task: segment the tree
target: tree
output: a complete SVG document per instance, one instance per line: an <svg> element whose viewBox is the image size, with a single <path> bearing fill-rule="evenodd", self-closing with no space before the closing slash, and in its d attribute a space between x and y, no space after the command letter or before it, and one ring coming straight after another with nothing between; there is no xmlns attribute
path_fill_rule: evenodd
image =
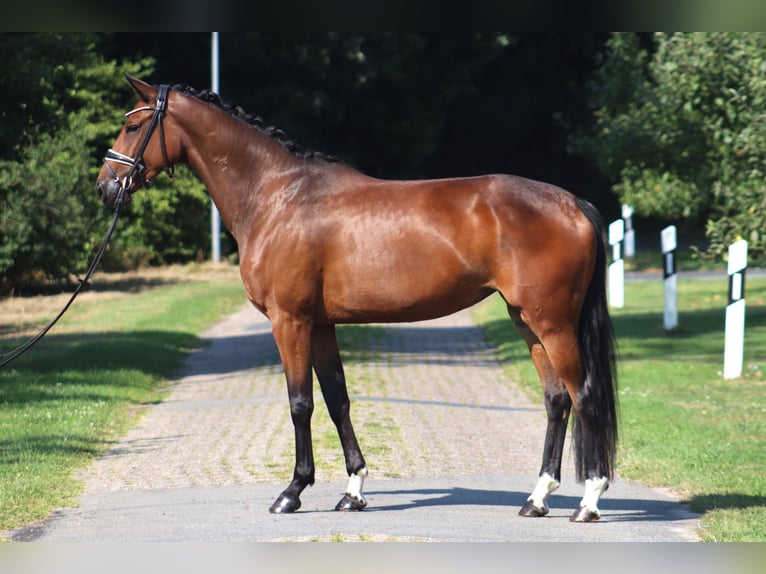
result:
<svg viewBox="0 0 766 574"><path fill-rule="evenodd" d="M95 51L97 37L89 34L11 34L0 37L4 57L0 62L0 77L3 83L0 117L4 128L0 134L0 292L12 291L38 279L60 278L84 268L89 254L86 248L98 242L92 224L102 212L93 191L93 183L98 166L97 153L102 153L106 136L118 120L125 94L115 94L113 87L124 72L144 72L146 62L119 66L113 62L104 62Z"/></svg>
<svg viewBox="0 0 766 574"><path fill-rule="evenodd" d="M144 189L133 195L130 205L123 210L120 223L104 259L104 269L111 270L137 269L144 266L183 263L201 259L207 255L210 243L210 199L202 182L186 166L178 165L173 181L161 174L154 179L150 188Z"/></svg>
<svg viewBox="0 0 766 574"><path fill-rule="evenodd" d="M99 54L99 44L106 37L89 34L0 34L0 84L0 293L12 292L43 279L61 279L84 270L106 227L108 215L96 198L94 183L105 151L111 144L136 96L123 79L123 74L147 75L154 62L148 58L136 58L131 61L106 60ZM125 209L103 263L106 269L121 270L151 263L186 261L196 257L201 244L206 245L209 201L199 180L187 170L179 170L175 184L159 177L156 186L138 195L129 209Z"/></svg>
<svg viewBox="0 0 766 574"><path fill-rule="evenodd" d="M585 107L581 87L589 70L600 37L592 34L434 33L329 33L318 37L260 34L248 37L222 38L222 42L241 40L236 47L252 56L236 55L222 65L227 77L255 77L255 89L244 82L226 90L226 94L293 134L297 140L336 154L378 177L432 177L507 172L543 179L571 187L574 179L587 180L581 161L577 167L565 153L566 131L581 120Z"/></svg>
<svg viewBox="0 0 766 574"><path fill-rule="evenodd" d="M681 219L699 218L705 220L710 255L721 255L730 243L739 238L747 238L751 255L759 259L766 255L766 50L766 35L749 33L655 33L649 46L643 46L636 34L622 33L610 37L606 55L589 87L595 120L593 129L571 138L572 148L592 157L602 172L613 182L613 189L624 203L631 204L639 215Z"/></svg>
<svg viewBox="0 0 766 574"><path fill-rule="evenodd" d="M85 222L91 220L94 214L93 205L83 199L77 191L88 178L90 159L87 147L82 144L81 132L87 122L82 114L75 114L69 129L64 129L54 135L43 134L36 145L27 147L26 158L21 162L0 161L0 201L3 207L0 217L0 289L9 290L23 285L36 277L61 277L66 275L87 239L87 229Z"/></svg>

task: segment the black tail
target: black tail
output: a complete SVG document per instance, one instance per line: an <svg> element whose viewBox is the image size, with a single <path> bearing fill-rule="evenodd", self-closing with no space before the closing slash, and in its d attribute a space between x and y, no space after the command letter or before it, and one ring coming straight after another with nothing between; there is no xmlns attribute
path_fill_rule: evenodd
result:
<svg viewBox="0 0 766 574"><path fill-rule="evenodd" d="M581 409L591 417L595 438L596 457L601 462L600 475L613 478L618 433L617 414L617 404L616 347L612 323L608 310L606 283L607 265L607 243L605 227L602 217L595 207L585 200L577 199L578 205L593 226L597 241L597 258L593 276L587 292L579 322L578 339L585 371L585 381L579 396ZM580 417L575 417L573 439L574 443L576 472L578 481L596 477L586 475L583 438Z"/></svg>

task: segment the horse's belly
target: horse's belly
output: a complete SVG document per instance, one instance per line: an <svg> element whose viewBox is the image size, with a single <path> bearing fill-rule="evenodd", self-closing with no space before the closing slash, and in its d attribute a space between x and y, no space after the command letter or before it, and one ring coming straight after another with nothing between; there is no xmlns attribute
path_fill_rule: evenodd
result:
<svg viewBox="0 0 766 574"><path fill-rule="evenodd" d="M439 274L435 277L425 277L420 274L392 273L387 276L373 279L369 277L359 277L345 281L344 289L339 287L335 292L329 292L325 283L324 306L329 319L337 323L393 322L406 322L430 319L450 314L479 302L495 291L477 277L444 277Z"/></svg>
<svg viewBox="0 0 766 574"><path fill-rule="evenodd" d="M345 228L323 244L322 279L323 298L328 317L337 322L394 322L422 320L446 315L476 303L491 293L493 285L489 267L494 258L495 242L492 235L468 213L461 213L460 217L434 211L428 219L412 217L414 208L400 214L393 224L384 217L364 224Z"/></svg>

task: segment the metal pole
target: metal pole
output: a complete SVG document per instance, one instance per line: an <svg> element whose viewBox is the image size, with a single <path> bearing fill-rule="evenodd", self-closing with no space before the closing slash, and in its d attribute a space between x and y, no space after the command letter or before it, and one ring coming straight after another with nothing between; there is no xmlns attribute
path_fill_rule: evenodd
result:
<svg viewBox="0 0 766 574"><path fill-rule="evenodd" d="M213 263L220 263L221 259L220 238L220 215L216 205L211 198L211 245L212 259ZM219 93L219 36L218 32L212 32L211 43L211 88L213 92Z"/></svg>

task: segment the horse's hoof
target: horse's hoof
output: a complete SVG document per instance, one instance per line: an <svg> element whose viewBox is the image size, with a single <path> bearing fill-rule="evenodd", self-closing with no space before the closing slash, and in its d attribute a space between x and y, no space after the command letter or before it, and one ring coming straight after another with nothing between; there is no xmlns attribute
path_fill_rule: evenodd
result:
<svg viewBox="0 0 766 574"><path fill-rule="evenodd" d="M367 502L363 499L361 500L353 498L346 494L338 503L335 508L336 511L361 511L367 506Z"/></svg>
<svg viewBox="0 0 766 574"><path fill-rule="evenodd" d="M278 498L272 505L269 510L270 513L275 514L283 514L295 512L301 507L301 503L299 499L283 493Z"/></svg>
<svg viewBox="0 0 766 574"><path fill-rule="evenodd" d="M528 500L520 510L518 515L525 517L543 517L549 513L549 508L543 508L541 509L534 505L532 501Z"/></svg>
<svg viewBox="0 0 766 574"><path fill-rule="evenodd" d="M570 522L593 522L597 521L601 518L600 513L591 511L586 506L581 506L570 516Z"/></svg>

